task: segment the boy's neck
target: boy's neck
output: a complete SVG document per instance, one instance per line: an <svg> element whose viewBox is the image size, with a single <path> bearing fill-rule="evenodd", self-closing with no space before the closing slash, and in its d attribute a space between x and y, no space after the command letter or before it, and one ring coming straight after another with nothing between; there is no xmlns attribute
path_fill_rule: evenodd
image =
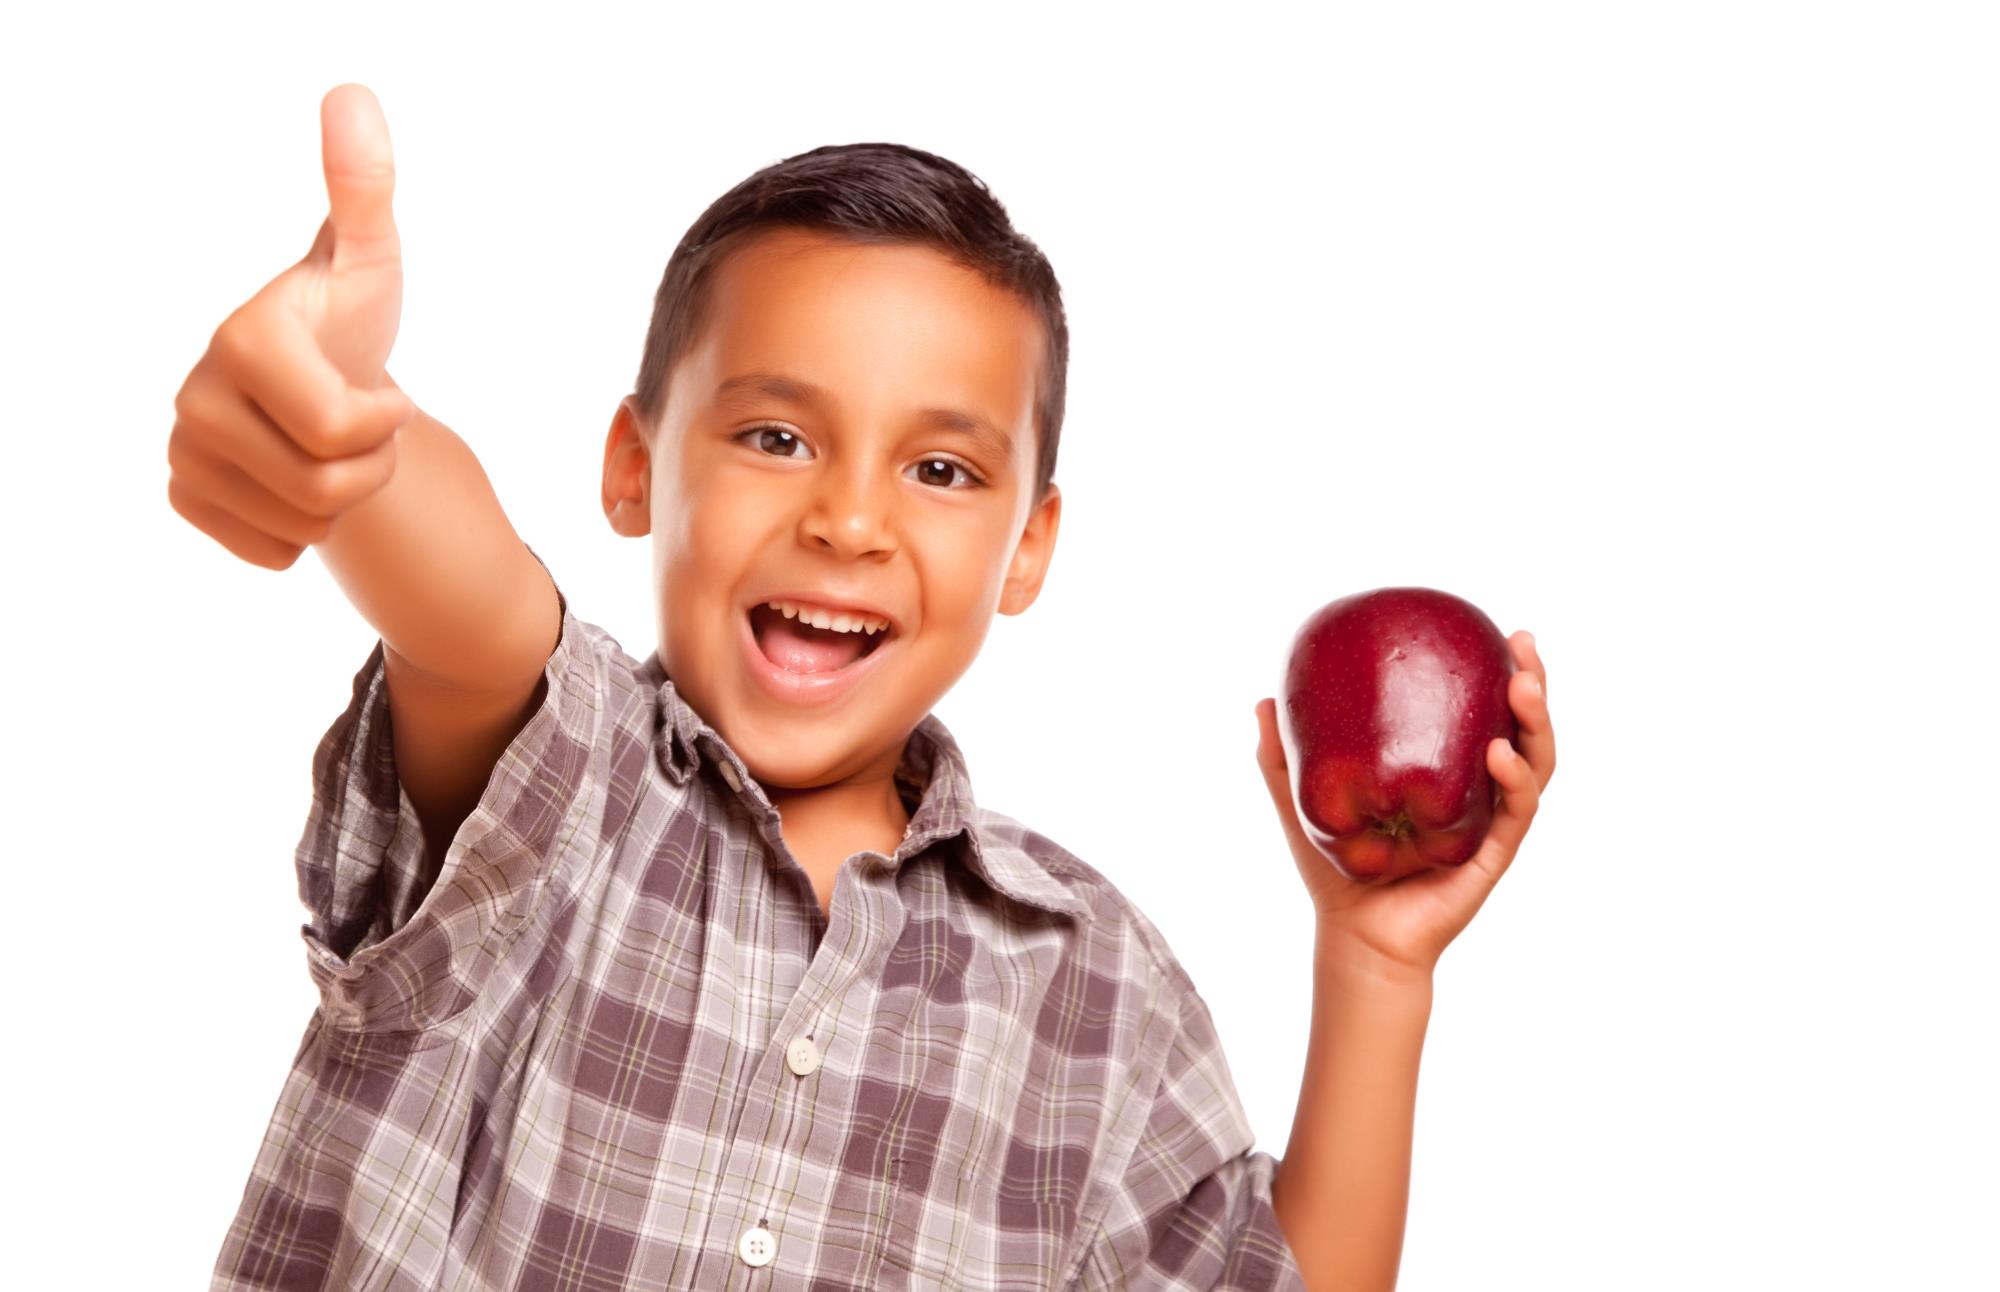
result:
<svg viewBox="0 0 2000 1292"><path fill-rule="evenodd" d="M811 878L823 912L830 909L832 888L841 863L854 853L870 850L892 856L901 842L910 819L891 773L873 774L863 779L804 789L765 786L766 795L780 815L782 836L788 849Z"/></svg>

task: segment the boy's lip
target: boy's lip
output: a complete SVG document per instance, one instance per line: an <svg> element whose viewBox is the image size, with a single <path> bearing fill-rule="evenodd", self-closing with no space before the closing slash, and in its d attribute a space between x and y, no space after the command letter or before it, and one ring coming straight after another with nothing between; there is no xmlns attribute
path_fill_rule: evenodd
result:
<svg viewBox="0 0 2000 1292"><path fill-rule="evenodd" d="M893 628L881 643L846 667L822 673L795 673L781 668L767 657L758 644L747 611L739 616L739 635L746 668L768 697L789 705L818 705L830 703L848 691L874 669L882 656L897 647Z"/></svg>

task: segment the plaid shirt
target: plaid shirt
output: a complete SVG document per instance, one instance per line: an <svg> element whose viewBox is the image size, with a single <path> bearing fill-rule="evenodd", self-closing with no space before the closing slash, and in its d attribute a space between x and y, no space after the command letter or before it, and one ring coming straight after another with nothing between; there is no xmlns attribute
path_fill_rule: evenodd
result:
<svg viewBox="0 0 2000 1292"><path fill-rule="evenodd" d="M1271 1204L1274 1158L1256 1151L1207 1008L1155 927L1102 876L1047 838L974 802L961 750L933 713L912 732L897 778L913 817L894 856L862 851L846 861L828 916L781 838L779 815L739 758L677 693L656 655L635 663L603 629L575 618L558 588L563 622L539 707L506 750L435 874L427 873L421 826L395 772L380 642L313 757L313 805L296 854L309 968L320 993L214 1269L212 1289L449 1289L1302 1288Z"/></svg>

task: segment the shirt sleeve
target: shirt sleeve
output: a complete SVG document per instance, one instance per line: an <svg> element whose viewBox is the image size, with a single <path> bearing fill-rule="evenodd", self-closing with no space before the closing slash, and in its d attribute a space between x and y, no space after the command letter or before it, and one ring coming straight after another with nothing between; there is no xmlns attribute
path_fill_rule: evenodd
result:
<svg viewBox="0 0 2000 1292"><path fill-rule="evenodd" d="M1190 984L1183 987L1178 1031L1170 1044L1149 1115L1098 1232L1079 1268L1073 1288L1234 1292L1304 1292L1304 1280L1276 1217L1271 1194L1277 1159L1253 1148L1253 1137L1206 1004Z"/></svg>
<svg viewBox="0 0 2000 1292"><path fill-rule="evenodd" d="M314 756L312 806L295 855L299 895L311 918L299 929L328 1026L348 1032L421 1032L457 1015L477 998L495 963L536 910L558 875L592 850L599 745L612 666L603 632L575 619L559 586L560 636L544 669L545 693L536 710L502 753L479 799L432 874L428 866L422 825L396 771L382 642L378 641L354 678L350 703L322 736Z"/></svg>

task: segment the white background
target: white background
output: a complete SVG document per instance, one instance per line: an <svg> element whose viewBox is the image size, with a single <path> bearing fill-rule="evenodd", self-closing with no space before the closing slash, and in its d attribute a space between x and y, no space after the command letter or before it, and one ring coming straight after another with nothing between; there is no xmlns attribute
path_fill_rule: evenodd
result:
<svg viewBox="0 0 2000 1292"><path fill-rule="evenodd" d="M654 647L647 544L616 539L596 502L604 430L636 374L653 292L673 243L707 202L758 166L822 143L888 138L944 153L985 178L1058 269L1073 328L1060 544L1039 605L994 625L984 656L938 711L966 748L978 793L1103 869L1161 926L1212 1006L1263 1149L1283 1152L1307 1036L1312 921L1254 761L1256 699L1272 693L1296 625L1337 594L1403 582L1448 588L1541 641L1562 764L1515 868L1441 963L1420 1088L1403 1288L1995 1287L1995 898L1994 475L2000 298L2000 41L1983 6L1740 3L1384 6L1306 19L1236 4L1183 15L1078 18L1078 7L701 6L684 14L394 6L45 8L11 17L4 50L6 459L9 935L4 944L15 1269L50 1257L48 1286L197 1286L206 1279L312 1005L293 866L314 749L375 638L311 554L281 575L240 563L168 508L165 454L175 392L223 316L307 250L324 212L317 104L339 82L369 84L391 124L407 278L396 378L476 449L511 515L579 609L641 656Z"/></svg>

